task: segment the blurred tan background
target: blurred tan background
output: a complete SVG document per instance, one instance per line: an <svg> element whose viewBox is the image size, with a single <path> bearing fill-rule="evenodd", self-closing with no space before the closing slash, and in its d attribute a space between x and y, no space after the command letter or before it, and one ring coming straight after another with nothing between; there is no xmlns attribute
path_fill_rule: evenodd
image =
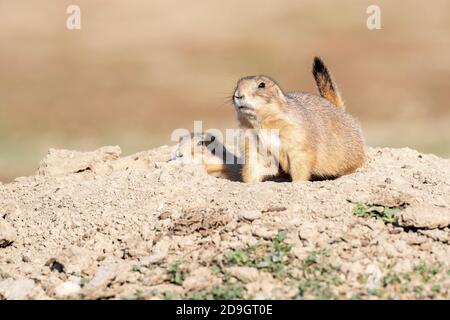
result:
<svg viewBox="0 0 450 320"><path fill-rule="evenodd" d="M374 146L407 146L446 157L450 156L450 4L449 0L415 1L303 1L294 0L274 1L255 0L249 1L140 1L96 0L46 1L0 0L0 180L7 181L17 176L32 174L48 148L94 149L103 145L119 144L126 154L169 143L172 130L180 127L192 129L194 120L204 120L204 129L236 127L234 111L228 99L239 76L264 73L272 76L287 90L316 92L311 70L312 56L320 55L332 71L346 101L349 111L361 120L368 144ZM378 4L382 11L382 30L369 31L366 27L366 9L371 4ZM81 31L66 30L66 8L70 3L81 6Z"/></svg>

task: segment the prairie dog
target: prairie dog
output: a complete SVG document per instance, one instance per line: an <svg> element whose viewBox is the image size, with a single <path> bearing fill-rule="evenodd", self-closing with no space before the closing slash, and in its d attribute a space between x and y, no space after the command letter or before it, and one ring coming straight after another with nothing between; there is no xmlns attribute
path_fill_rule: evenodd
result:
<svg viewBox="0 0 450 320"><path fill-rule="evenodd" d="M263 181L266 171L265 163L269 160L278 162L281 169L290 175L293 181L305 181L313 178L333 178L351 173L363 165L365 160L364 143L360 126L356 119L345 112L339 99L333 104L321 97L306 93L284 93L274 80L266 76L255 76L245 77L239 80L233 96L233 101L241 128L253 129L244 140L243 146L244 162L242 170L242 178L244 182L256 182ZM261 133L263 129L278 129L279 133L278 137L265 139ZM254 145L261 142L269 152L262 156ZM336 92L336 86L325 86L326 90ZM275 148L279 152L274 156ZM322 91L323 95L329 91Z"/></svg>
<svg viewBox="0 0 450 320"><path fill-rule="evenodd" d="M169 161L175 161L186 164L202 165L209 175L219 178L242 182L242 165L239 157L230 152L225 146L216 139L214 135L202 132L200 133L191 133L190 135L180 138L179 142L176 146L172 159ZM266 169L264 177L268 180L283 182L290 181L290 177L282 172L272 170L272 171ZM232 163L229 162L232 158Z"/></svg>
<svg viewBox="0 0 450 320"><path fill-rule="evenodd" d="M183 163L190 164L202 165L206 168L207 173L215 177L228 179L234 181L241 181L241 166L238 161L238 157L231 153L223 144L218 141L214 135L204 132L196 132L187 136L181 137L179 142L176 147L172 160Z"/></svg>

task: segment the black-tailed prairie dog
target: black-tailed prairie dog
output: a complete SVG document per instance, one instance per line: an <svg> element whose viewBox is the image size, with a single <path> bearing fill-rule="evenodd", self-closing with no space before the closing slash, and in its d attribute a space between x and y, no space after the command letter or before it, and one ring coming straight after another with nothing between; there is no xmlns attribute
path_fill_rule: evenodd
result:
<svg viewBox="0 0 450 320"><path fill-rule="evenodd" d="M321 94L324 98L306 93L284 93L274 80L266 76L252 76L241 78L238 82L233 97L233 101L241 128L250 129L244 139L243 146L244 163L242 169L242 181L247 182L257 182L262 181L267 173L267 163L275 161L281 170L290 175L293 181L305 181L314 178L333 178L351 173L363 165L365 160L364 143L361 129L357 120L344 111L344 105L336 86L327 69L319 58L315 58L313 72ZM278 135L274 136L266 134L267 130L277 130ZM256 145L262 145L265 151L262 155Z"/></svg>
<svg viewBox="0 0 450 320"><path fill-rule="evenodd" d="M215 136L207 132L195 132L188 135L181 137L175 148L174 154L172 160L183 163L188 164L202 165L209 174L218 178L224 178L233 181L241 181L241 176L242 166L241 166L237 156L230 152L221 142L217 140Z"/></svg>
<svg viewBox="0 0 450 320"><path fill-rule="evenodd" d="M209 175L219 178L242 182L242 162L240 157L229 151L227 147L220 142L215 136L207 132L194 132L180 138L178 143L175 147L171 161L192 165L202 165ZM266 170L265 177L269 180L282 182L289 181L290 177L283 172L278 170Z"/></svg>

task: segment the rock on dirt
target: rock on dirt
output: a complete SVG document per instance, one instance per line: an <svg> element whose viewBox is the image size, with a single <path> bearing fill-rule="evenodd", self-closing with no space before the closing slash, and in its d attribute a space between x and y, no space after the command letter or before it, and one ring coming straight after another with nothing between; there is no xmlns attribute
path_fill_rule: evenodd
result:
<svg viewBox="0 0 450 320"><path fill-rule="evenodd" d="M192 291L204 290L208 288L208 287L220 285L221 281L218 277L214 275L212 271L208 268L204 267L200 267L199 269L193 270L189 276L185 280L183 283L183 287L185 290Z"/></svg>
<svg viewBox="0 0 450 320"><path fill-rule="evenodd" d="M421 205L417 206L412 206L407 208L400 213L398 219L398 223L400 226L417 228L430 229L445 228L450 226L450 208L441 207L429 205Z"/></svg>
<svg viewBox="0 0 450 320"><path fill-rule="evenodd" d="M261 211L255 210L244 210L239 213L239 215L240 217L246 220L251 221L255 220L261 217L262 214Z"/></svg>
<svg viewBox="0 0 450 320"><path fill-rule="evenodd" d="M7 279L0 282L0 296L2 296L6 299L11 300L21 300L31 298L31 292L35 286L35 282L30 279L20 279L16 280L12 279Z"/></svg>
<svg viewBox="0 0 450 320"><path fill-rule="evenodd" d="M55 290L55 293L57 297L64 298L70 296L76 296L81 290L81 289L80 285L71 281L67 281L57 286Z"/></svg>
<svg viewBox="0 0 450 320"><path fill-rule="evenodd" d="M116 275L117 267L116 263L106 262L101 266L100 266L96 272L94 277L93 278L89 283L87 287L90 288L98 288L104 286L106 286Z"/></svg>
<svg viewBox="0 0 450 320"><path fill-rule="evenodd" d="M0 218L0 248L6 247L13 243L16 239L17 236L15 231L13 227L4 219Z"/></svg>
<svg viewBox="0 0 450 320"><path fill-rule="evenodd" d="M104 147L92 152L83 152L64 150L50 149L46 157L41 162L38 170L38 174L43 175L60 175L83 172L87 170L94 171L104 163L113 160L118 159L121 153L120 147L116 146L107 146L109 147Z"/></svg>

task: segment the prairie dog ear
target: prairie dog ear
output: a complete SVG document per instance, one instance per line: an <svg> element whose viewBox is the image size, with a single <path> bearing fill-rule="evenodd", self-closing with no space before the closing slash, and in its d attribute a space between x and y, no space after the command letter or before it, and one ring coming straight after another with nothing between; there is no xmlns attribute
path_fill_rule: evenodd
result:
<svg viewBox="0 0 450 320"><path fill-rule="evenodd" d="M188 135L180 136L178 142L179 144L183 142L190 141L192 139L192 135L190 134Z"/></svg>
<svg viewBox="0 0 450 320"><path fill-rule="evenodd" d="M216 140L216 137L213 135L209 133L205 132L202 137L202 143L204 146L208 146Z"/></svg>
<svg viewBox="0 0 450 320"><path fill-rule="evenodd" d="M284 92L283 91L280 87L279 85L275 84L276 90L279 95L280 96L284 96Z"/></svg>

